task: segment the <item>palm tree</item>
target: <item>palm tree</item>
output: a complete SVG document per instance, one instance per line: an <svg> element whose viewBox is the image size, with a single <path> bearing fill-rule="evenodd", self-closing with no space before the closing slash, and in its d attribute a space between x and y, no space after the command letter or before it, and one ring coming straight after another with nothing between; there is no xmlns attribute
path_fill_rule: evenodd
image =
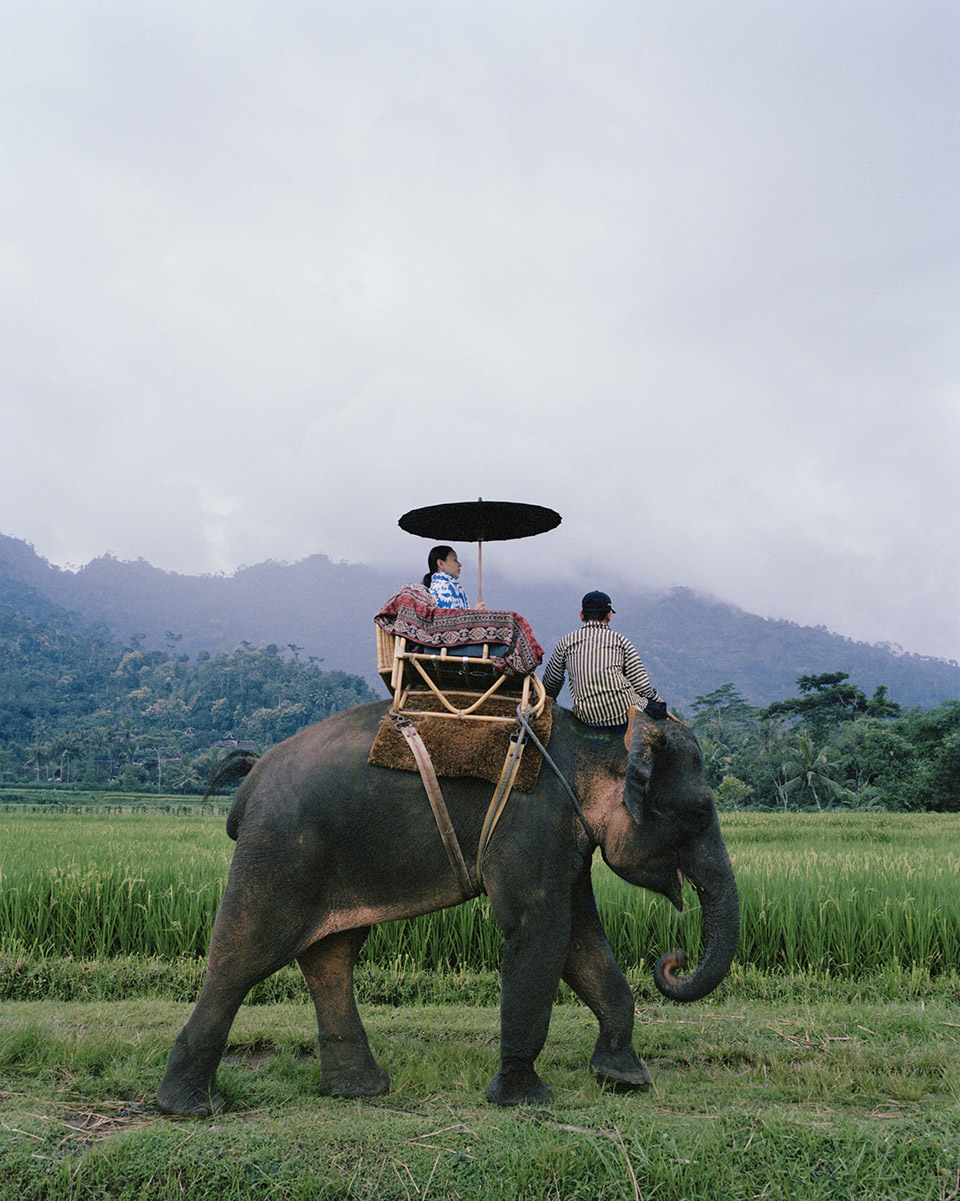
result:
<svg viewBox="0 0 960 1201"><path fill-rule="evenodd" d="M107 760L107 768L109 776L110 762L109 755L111 747L112 732L104 726L96 726L89 730L86 736L86 742L92 752L95 783L100 783L102 765L105 759Z"/></svg>
<svg viewBox="0 0 960 1201"><path fill-rule="evenodd" d="M834 780L832 773L834 769L830 762L825 747L817 751L809 731L804 730L798 734L784 767L787 775L785 789L798 782L801 790L809 789L818 809L823 810L819 792L829 793L831 798L844 794L846 790Z"/></svg>
<svg viewBox="0 0 960 1201"><path fill-rule="evenodd" d="M83 737L73 730L58 733L52 743L52 755L58 759L58 777L61 783L69 783L70 769L68 761L71 757L79 763L82 753Z"/></svg>

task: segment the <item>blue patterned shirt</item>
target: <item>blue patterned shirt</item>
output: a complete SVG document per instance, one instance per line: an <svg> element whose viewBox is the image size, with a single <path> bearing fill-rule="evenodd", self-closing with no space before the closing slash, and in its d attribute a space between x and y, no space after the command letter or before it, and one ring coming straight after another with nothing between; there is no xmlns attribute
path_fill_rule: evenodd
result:
<svg viewBox="0 0 960 1201"><path fill-rule="evenodd" d="M457 578L450 574L442 571L433 573L431 580L430 591L435 600L437 608L444 609L470 609L470 605L463 587Z"/></svg>

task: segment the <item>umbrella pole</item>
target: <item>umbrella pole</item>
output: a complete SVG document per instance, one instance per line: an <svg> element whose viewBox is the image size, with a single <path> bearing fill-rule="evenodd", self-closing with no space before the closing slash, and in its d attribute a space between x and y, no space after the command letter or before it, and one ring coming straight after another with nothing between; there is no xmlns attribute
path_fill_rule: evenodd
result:
<svg viewBox="0 0 960 1201"><path fill-rule="evenodd" d="M482 541L478 541L478 597L477 608L482 607L483 603L482 590Z"/></svg>

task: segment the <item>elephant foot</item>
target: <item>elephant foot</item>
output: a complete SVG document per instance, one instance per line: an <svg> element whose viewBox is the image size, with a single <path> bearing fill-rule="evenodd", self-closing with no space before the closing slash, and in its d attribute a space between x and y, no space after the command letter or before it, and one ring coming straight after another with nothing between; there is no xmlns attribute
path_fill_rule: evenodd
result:
<svg viewBox="0 0 960 1201"><path fill-rule="evenodd" d="M390 1088L390 1079L387 1072L377 1065L362 1074L350 1076L344 1073L323 1073L318 1093L323 1096L350 1098L372 1097L386 1095Z"/></svg>
<svg viewBox="0 0 960 1201"><path fill-rule="evenodd" d="M321 1096L352 1098L380 1096L389 1093L390 1081L388 1073L380 1067L370 1050L366 1037L362 1032L349 1036L321 1034L319 1043L322 1070L319 1091Z"/></svg>
<svg viewBox="0 0 960 1201"><path fill-rule="evenodd" d="M591 1060L591 1070L600 1082L611 1087L616 1091L630 1091L643 1088L652 1084L652 1078L648 1070L630 1047L616 1051L596 1049Z"/></svg>
<svg viewBox="0 0 960 1201"><path fill-rule="evenodd" d="M506 1071L501 1067L490 1081L486 1090L486 1098L490 1103L506 1107L524 1104L547 1104L553 1101L553 1092L549 1085L539 1077L533 1069L520 1070L514 1069Z"/></svg>
<svg viewBox="0 0 960 1201"><path fill-rule="evenodd" d="M221 1112L225 1105L224 1098L216 1091L206 1091L187 1086L179 1086L174 1082L163 1081L156 1095L156 1103L161 1113L171 1116L198 1118L209 1117Z"/></svg>

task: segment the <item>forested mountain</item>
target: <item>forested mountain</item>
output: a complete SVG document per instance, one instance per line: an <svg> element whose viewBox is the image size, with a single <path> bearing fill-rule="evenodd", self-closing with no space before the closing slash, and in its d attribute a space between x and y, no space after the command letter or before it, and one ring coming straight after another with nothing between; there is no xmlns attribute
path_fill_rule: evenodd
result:
<svg viewBox="0 0 960 1201"><path fill-rule="evenodd" d="M92 787L198 791L212 764L225 748L240 745L259 751L338 710L377 699L361 677L322 670L314 659L301 660L298 648L256 647L246 641L229 654L201 652L195 657L145 647L137 637L124 645L113 641L106 630L64 610L27 584L0 578L0 783L77 784Z"/></svg>
<svg viewBox="0 0 960 1201"><path fill-rule="evenodd" d="M320 556L292 568L270 563L240 573L245 591L238 594L234 578L169 577L148 566L100 559L75 577L47 565L22 544L14 544L15 560L0 561L0 784L56 786L64 796L72 786L197 792L224 747L240 745L259 751L336 711L385 696L378 678L372 691L361 675L329 669L277 614L286 599L305 607L308 593L322 615L312 623L317 638L333 628L351 629L363 662L373 658L371 614L387 596L385 581L371 571L331 564ZM689 720L700 737L709 779L722 805L960 809L960 714L956 666L850 642L823 631L763 620L680 589L666 595L616 597L618 626L644 630L643 655L660 692ZM566 597L530 590L527 613L536 613L540 629L563 631L571 624ZM207 611L209 645L194 649L190 605L199 597L208 607L221 600L220 626ZM72 612L53 598L79 582L84 609ZM117 639L108 617L117 622L140 616L135 633ZM277 619L284 638L257 639ZM364 587L372 598L361 608L355 598Z"/></svg>
<svg viewBox="0 0 960 1201"><path fill-rule="evenodd" d="M268 562L240 569L232 576L186 576L162 571L141 560L126 563L105 555L75 572L52 567L24 542L0 535L0 584L28 584L44 599L105 629L114 640L189 655L231 653L244 642L257 646L272 644L318 660L325 667L363 676L376 690L373 615L406 579L363 565L335 563L319 553L294 564ZM616 627L634 640L658 690L683 711L698 697L729 682L752 704L763 705L791 694L800 675L843 670L869 694L881 683L901 705L930 707L960 695L960 668L957 664L851 640L826 630L766 619L683 588L658 593L637 589L615 594ZM577 624L581 589L525 580L509 581L488 569L483 577L487 608L509 608L524 614L547 653L560 635Z"/></svg>

